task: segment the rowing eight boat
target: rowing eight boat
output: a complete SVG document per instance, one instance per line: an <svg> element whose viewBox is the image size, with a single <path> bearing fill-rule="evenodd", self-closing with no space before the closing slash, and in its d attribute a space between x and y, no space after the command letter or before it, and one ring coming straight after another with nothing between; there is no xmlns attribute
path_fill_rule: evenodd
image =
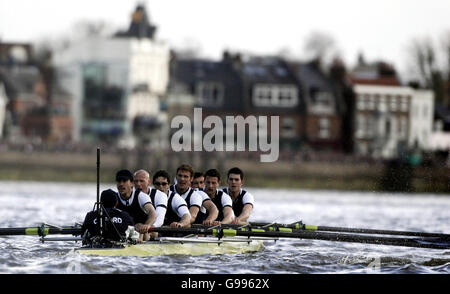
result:
<svg viewBox="0 0 450 294"><path fill-rule="evenodd" d="M189 255L196 256L210 254L214 255L225 254L234 254L256 252L263 249L263 240L242 239L238 238L222 240L215 238L206 237L184 238L162 238L158 240L150 241L139 244L128 244L120 248L82 248L76 249L76 252L87 255L108 256L136 256L141 257L171 255Z"/></svg>

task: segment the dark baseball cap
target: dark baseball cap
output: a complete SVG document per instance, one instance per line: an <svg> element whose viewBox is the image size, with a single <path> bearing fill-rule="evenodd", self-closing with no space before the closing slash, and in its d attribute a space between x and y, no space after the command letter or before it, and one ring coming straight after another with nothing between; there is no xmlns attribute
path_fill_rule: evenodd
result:
<svg viewBox="0 0 450 294"><path fill-rule="evenodd" d="M116 181L123 180L128 180L133 181L134 178L132 173L131 172L131 171L124 169L125 170L121 170L116 173Z"/></svg>
<svg viewBox="0 0 450 294"><path fill-rule="evenodd" d="M104 207L106 208L110 208L115 206L118 200L117 195L117 193L111 189L106 190L102 191L100 200Z"/></svg>

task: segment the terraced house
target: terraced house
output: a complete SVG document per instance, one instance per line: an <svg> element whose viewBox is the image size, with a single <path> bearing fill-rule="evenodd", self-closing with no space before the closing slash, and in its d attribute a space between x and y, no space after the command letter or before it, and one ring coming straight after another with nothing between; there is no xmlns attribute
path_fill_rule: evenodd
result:
<svg viewBox="0 0 450 294"><path fill-rule="evenodd" d="M225 116L235 116L240 115L244 117L253 116L279 117L279 138L281 151L297 151L305 145L336 150L340 148L341 133L340 129L341 125L340 121L336 91L329 78L320 73L317 68L310 64L289 63L278 57L271 57L245 56L224 52L222 59L218 61L195 59L175 58L172 63L168 95L169 119L176 115L183 114L192 116L192 108L201 107L203 116L216 115L225 120ZM257 133L249 133L246 139L247 143ZM269 126L259 124L259 128L265 128Z"/></svg>
<svg viewBox="0 0 450 294"><path fill-rule="evenodd" d="M360 62L353 72L352 79L356 96L356 129L355 133L356 153L377 158L395 158L408 151L415 149L430 150L430 140L433 129L434 111L434 97L432 91L415 89L407 86L402 86L398 80L394 69L386 63L375 63L370 65Z"/></svg>

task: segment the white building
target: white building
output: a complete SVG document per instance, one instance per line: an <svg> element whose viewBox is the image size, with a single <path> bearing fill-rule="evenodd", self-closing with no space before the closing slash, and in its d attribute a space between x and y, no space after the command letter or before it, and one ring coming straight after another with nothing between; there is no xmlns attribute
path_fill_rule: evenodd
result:
<svg viewBox="0 0 450 294"><path fill-rule="evenodd" d="M88 37L73 44L66 49L54 55L54 62L59 74L62 87L74 97L72 110L74 127L73 134L74 141L85 140L95 140L101 137L112 137L125 139L132 147L135 143L132 134L134 120L138 117L152 117L162 121L166 117L160 113L160 98L166 94L169 76L169 59L170 55L168 45L153 39L154 28L149 25L144 8L138 6L133 16L130 28L127 32L109 38L101 37ZM142 29L152 30L141 36Z"/></svg>
<svg viewBox="0 0 450 294"><path fill-rule="evenodd" d="M412 148L418 148L427 151L431 149L431 136L433 131L434 109L434 96L432 90L415 90L411 101L409 135L408 145Z"/></svg>
<svg viewBox="0 0 450 294"><path fill-rule="evenodd" d="M413 148L419 148L423 150L429 150L429 141L433 123L434 96L431 91L417 90L409 87L395 86L368 85L356 84L354 88L357 98L355 116L356 127L355 132L356 152L363 155L370 155L377 158L392 158L397 156L400 149Z"/></svg>

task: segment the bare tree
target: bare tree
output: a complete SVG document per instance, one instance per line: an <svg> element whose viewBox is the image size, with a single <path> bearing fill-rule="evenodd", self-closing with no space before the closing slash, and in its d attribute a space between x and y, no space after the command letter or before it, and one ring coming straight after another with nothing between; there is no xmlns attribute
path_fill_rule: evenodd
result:
<svg viewBox="0 0 450 294"><path fill-rule="evenodd" d="M448 103L448 93L446 93L445 88L446 79L443 74L447 65L443 66L441 61L442 52L436 49L435 45L429 37L417 38L412 41L409 47L409 51L413 73L422 87L433 90L435 95L435 102L446 105ZM447 45L446 50L450 50L450 37ZM450 63L450 54L447 58L449 65ZM444 49L444 55L446 52Z"/></svg>
<svg viewBox="0 0 450 294"><path fill-rule="evenodd" d="M444 71L447 78L447 81L450 81L450 30L447 31L442 34L442 45L444 60L443 64L445 65Z"/></svg>
<svg viewBox="0 0 450 294"><path fill-rule="evenodd" d="M330 56L334 54L336 50L336 43L333 37L327 33L315 31L315 32L310 33L305 42L304 49L307 57L318 60L323 61L327 60Z"/></svg>
<svg viewBox="0 0 450 294"><path fill-rule="evenodd" d="M433 78L432 80L433 72L437 71L436 60L436 51L433 45L433 42L428 38L416 38L410 44L409 48L412 64L413 69L422 86L426 88L432 88Z"/></svg>

